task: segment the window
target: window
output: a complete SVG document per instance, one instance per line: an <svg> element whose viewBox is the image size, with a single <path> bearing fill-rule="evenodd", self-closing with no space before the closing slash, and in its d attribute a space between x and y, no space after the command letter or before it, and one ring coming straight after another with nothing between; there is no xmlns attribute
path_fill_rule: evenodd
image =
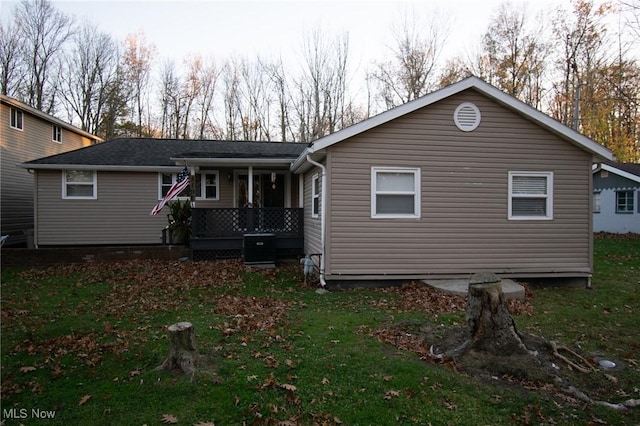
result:
<svg viewBox="0 0 640 426"><path fill-rule="evenodd" d="M616 213L634 213L634 191L616 191Z"/></svg>
<svg viewBox="0 0 640 426"><path fill-rule="evenodd" d="M196 198L214 200L218 200L218 171L214 172L210 172L196 175L196 181L195 185L196 189Z"/></svg>
<svg viewBox="0 0 640 426"><path fill-rule="evenodd" d="M55 142L61 143L61 127L56 125L53 125L52 128L52 140Z"/></svg>
<svg viewBox="0 0 640 426"><path fill-rule="evenodd" d="M509 172L509 183L508 216L509 220L549 220L553 219L553 172Z"/></svg>
<svg viewBox="0 0 640 426"><path fill-rule="evenodd" d="M19 130L23 130L23 113L22 111L15 108L11 108L10 113L10 127Z"/></svg>
<svg viewBox="0 0 640 426"><path fill-rule="evenodd" d="M600 213L601 209L601 192L598 191L593 193L593 213Z"/></svg>
<svg viewBox="0 0 640 426"><path fill-rule="evenodd" d="M63 186L63 199L97 199L97 179L95 171L67 170L62 172Z"/></svg>
<svg viewBox="0 0 640 426"><path fill-rule="evenodd" d="M317 174L312 177L312 217L316 219L319 215L319 206L320 188L319 177Z"/></svg>
<svg viewBox="0 0 640 426"><path fill-rule="evenodd" d="M195 175L195 194L197 199L218 200L219 196L218 186L219 180L219 171L211 171L204 173ZM176 181L178 173L161 173L159 176L159 192L158 199L161 199L165 196ZM179 194L177 198L187 198L191 196L191 188L189 186Z"/></svg>
<svg viewBox="0 0 640 426"><path fill-rule="evenodd" d="M420 218L420 168L394 168L372 167L371 180L371 218Z"/></svg>

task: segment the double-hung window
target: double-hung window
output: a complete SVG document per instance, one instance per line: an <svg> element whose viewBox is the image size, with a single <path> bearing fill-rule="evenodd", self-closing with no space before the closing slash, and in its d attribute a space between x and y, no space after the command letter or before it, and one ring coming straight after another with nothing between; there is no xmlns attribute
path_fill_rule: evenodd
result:
<svg viewBox="0 0 640 426"><path fill-rule="evenodd" d="M602 195L600 191L595 191L593 194L593 213L600 213L601 211L601 203Z"/></svg>
<svg viewBox="0 0 640 426"><path fill-rule="evenodd" d="M97 199L97 176L95 171L75 170L65 170L62 174L62 183L63 199Z"/></svg>
<svg viewBox="0 0 640 426"><path fill-rule="evenodd" d="M509 181L508 216L509 220L549 220L553 219L553 172L509 172Z"/></svg>
<svg viewBox="0 0 640 426"><path fill-rule="evenodd" d="M195 175L195 194L197 199L215 200L219 199L219 171L209 171ZM159 176L159 188L158 199L162 199L176 182L178 173L161 173ZM191 189L188 185L176 198L186 198L191 196Z"/></svg>
<svg viewBox="0 0 640 426"><path fill-rule="evenodd" d="M10 113L10 127L14 129L21 130L23 130L23 112L20 110L16 108L11 108Z"/></svg>
<svg viewBox="0 0 640 426"><path fill-rule="evenodd" d="M208 172L196 175L196 181L195 185L196 191L196 198L200 199L215 200L219 200L218 187L218 171Z"/></svg>
<svg viewBox="0 0 640 426"><path fill-rule="evenodd" d="M320 198L320 182L318 174L314 174L312 178L312 218L318 218L320 205L319 206Z"/></svg>
<svg viewBox="0 0 640 426"><path fill-rule="evenodd" d="M623 191L616 191L616 213L634 213L634 197L635 193L631 190L627 190Z"/></svg>
<svg viewBox="0 0 640 426"><path fill-rule="evenodd" d="M420 218L420 168L380 167L372 167L371 172L371 218Z"/></svg>

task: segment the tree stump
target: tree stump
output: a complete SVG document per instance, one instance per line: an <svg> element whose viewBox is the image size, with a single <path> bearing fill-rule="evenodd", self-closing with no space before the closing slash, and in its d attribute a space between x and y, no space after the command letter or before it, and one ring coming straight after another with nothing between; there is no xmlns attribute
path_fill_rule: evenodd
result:
<svg viewBox="0 0 640 426"><path fill-rule="evenodd" d="M523 342L520 335L516 329L515 323L504 302L504 295L501 281L495 274L485 272L474 275L469 282L467 308L466 313L467 321L471 335L471 349L488 352L494 355L530 354Z"/></svg>
<svg viewBox="0 0 640 426"><path fill-rule="evenodd" d="M499 356L510 355L535 355L536 353L527 349L504 302L504 295L501 281L494 273L483 272L473 275L469 282L466 315L469 337L461 346L446 354L450 356L459 356L470 350L484 352Z"/></svg>
<svg viewBox="0 0 640 426"><path fill-rule="evenodd" d="M179 322L168 327L170 342L170 348L168 356L162 364L156 369L170 370L179 369L186 374L193 375L195 371L199 358L193 325L189 322Z"/></svg>

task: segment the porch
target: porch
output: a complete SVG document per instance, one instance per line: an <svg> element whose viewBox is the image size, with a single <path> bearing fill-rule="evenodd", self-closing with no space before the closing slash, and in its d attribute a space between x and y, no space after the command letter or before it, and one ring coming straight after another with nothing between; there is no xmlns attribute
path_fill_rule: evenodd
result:
<svg viewBox="0 0 640 426"><path fill-rule="evenodd" d="M250 234L273 234L276 258L293 257L303 255L303 225L304 221L302 208L265 207L245 207L241 208L192 208L192 234L190 242L191 258L195 261L228 258L238 258L243 256L243 247L245 235Z"/></svg>

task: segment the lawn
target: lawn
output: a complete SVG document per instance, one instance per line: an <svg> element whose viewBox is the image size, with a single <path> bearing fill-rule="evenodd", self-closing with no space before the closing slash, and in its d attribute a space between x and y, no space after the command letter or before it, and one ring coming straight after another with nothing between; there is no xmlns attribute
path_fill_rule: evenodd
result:
<svg viewBox="0 0 640 426"><path fill-rule="evenodd" d="M69 265L40 270L2 270L1 297L1 338L2 418L4 424L91 425L195 424L200 425L389 425L393 424L446 425L575 425L579 424L640 425L640 406L623 411L584 402L550 383L519 381L508 375L496 376L473 374L452 362L431 361L417 331L426 324L452 326L464 324L465 299L440 294L417 283L391 289L368 289L317 293L317 286L303 284L301 265L284 265L272 270L249 269L236 261L202 262L131 262L103 265ZM576 382L591 398L616 403L640 398L640 332L640 238L600 236L595 240L595 271L591 289L527 287L527 300L509 306L519 330L564 343L593 363L602 357L616 362L617 368L610 370L597 369ZM193 323L203 361L193 377L156 370L168 354L167 326L184 320Z"/></svg>

